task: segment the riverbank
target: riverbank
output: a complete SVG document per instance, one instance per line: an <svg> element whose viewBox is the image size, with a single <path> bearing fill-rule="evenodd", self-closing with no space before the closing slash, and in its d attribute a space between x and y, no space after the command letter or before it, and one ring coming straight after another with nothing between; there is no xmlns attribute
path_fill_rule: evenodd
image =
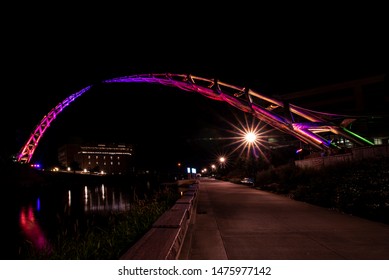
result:
<svg viewBox="0 0 389 280"><path fill-rule="evenodd" d="M1 259L118 259L125 249L129 247L149 229L154 221L173 205L180 196L178 184L174 182L160 182L158 177L149 176L99 176L84 174L75 174L67 172L48 172L37 170L25 165L7 166L7 171L2 178L5 183L3 193L5 201L1 206L0 213L5 219L1 220L7 229L6 236L7 243L1 254Z"/></svg>

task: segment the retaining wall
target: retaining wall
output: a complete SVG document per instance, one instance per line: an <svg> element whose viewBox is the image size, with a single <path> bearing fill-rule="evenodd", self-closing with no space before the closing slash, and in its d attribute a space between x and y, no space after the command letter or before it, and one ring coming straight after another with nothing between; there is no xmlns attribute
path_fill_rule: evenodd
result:
<svg viewBox="0 0 389 280"><path fill-rule="evenodd" d="M328 156L298 160L295 161L295 165L304 168L320 168L340 163L344 163L366 159L371 158L385 157L389 157L389 145L377 145L379 146L360 147L352 149L350 153Z"/></svg>
<svg viewBox="0 0 389 280"><path fill-rule="evenodd" d="M197 195L199 188L199 183L194 183L196 184L189 185L187 190L183 194L176 202L174 206L159 217L154 223L149 231L120 257L121 260L171 260L178 259L182 246L184 240L190 223L195 214L197 205Z"/></svg>

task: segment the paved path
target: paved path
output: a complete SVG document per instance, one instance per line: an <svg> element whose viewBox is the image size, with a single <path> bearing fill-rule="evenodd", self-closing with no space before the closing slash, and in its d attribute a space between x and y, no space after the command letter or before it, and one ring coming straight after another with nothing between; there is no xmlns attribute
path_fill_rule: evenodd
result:
<svg viewBox="0 0 389 280"><path fill-rule="evenodd" d="M301 202L282 196L258 190L245 186L222 181L202 179L199 185L199 195L196 215L193 222L190 226L182 248L180 259L199 260L254 260L258 259L267 260L340 260L344 259L353 260L389 260L389 225L371 221L353 216L339 213L335 211Z"/></svg>

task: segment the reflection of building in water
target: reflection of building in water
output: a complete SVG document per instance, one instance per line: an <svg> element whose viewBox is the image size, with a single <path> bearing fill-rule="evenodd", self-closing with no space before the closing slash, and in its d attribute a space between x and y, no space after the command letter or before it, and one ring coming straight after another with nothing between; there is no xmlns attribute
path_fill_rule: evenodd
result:
<svg viewBox="0 0 389 280"><path fill-rule="evenodd" d="M92 188L84 187L84 212L107 211L126 211L130 209L130 202L129 198L124 195L121 191L116 191L112 190L110 191L103 185L100 187Z"/></svg>
<svg viewBox="0 0 389 280"><path fill-rule="evenodd" d="M60 147L58 153L58 160L63 167L72 169L76 168L82 171L106 174L117 175L129 173L133 170L133 149L131 145L127 144L103 144L91 145L67 144Z"/></svg>

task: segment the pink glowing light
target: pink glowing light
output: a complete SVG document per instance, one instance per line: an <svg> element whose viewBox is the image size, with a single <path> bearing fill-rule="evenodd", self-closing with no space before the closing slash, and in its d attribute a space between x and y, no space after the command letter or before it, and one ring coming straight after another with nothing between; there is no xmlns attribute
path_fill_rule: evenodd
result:
<svg viewBox="0 0 389 280"><path fill-rule="evenodd" d="M34 213L34 210L30 205L27 209L23 208L20 213L19 220L19 224L25 237L31 242L36 249L41 250L50 250L50 245L37 220Z"/></svg>
<svg viewBox="0 0 389 280"><path fill-rule="evenodd" d="M76 93L71 95L61 102L47 114L35 128L27 141L20 151L17 156L17 161L24 163L29 163L37 147L39 142L47 128L49 127L51 123L63 109L69 105L73 101L91 88L91 86L89 86Z"/></svg>
<svg viewBox="0 0 389 280"><path fill-rule="evenodd" d="M324 139L319 133L325 131L339 135L359 145L373 145L375 144L354 133L342 127L336 125L330 121L331 115L311 111L291 104L285 106L283 102L273 98L243 87L239 87L222 82L215 79L209 79L187 74L175 74L165 73L163 74L146 74L120 77L103 81L103 83L151 83L174 87L187 91L196 92L208 98L213 100L226 102L244 112L248 113L279 130L285 133L290 134L300 140L322 150L339 149L331 141ZM90 89L91 85L72 95L71 95L50 111L34 129L30 137L17 155L17 161L24 163L29 163L38 145L39 141L50 124L62 110L77 98ZM307 121L304 128L295 126L293 114ZM285 116L274 111L278 109L284 109L291 116ZM326 125L318 128L317 123L323 123Z"/></svg>

